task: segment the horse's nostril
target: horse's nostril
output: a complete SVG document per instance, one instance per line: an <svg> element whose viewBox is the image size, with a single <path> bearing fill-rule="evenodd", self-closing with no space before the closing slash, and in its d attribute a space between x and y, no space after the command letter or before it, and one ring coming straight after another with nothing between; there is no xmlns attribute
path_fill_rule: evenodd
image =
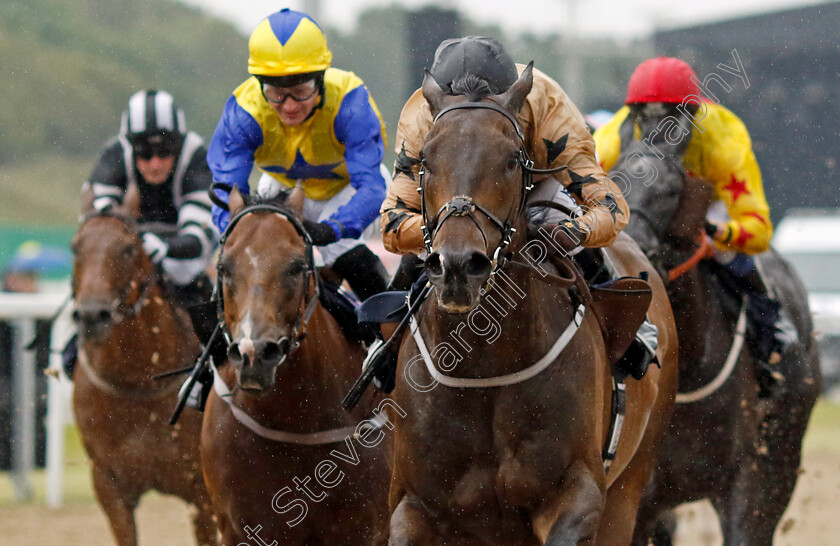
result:
<svg viewBox="0 0 840 546"><path fill-rule="evenodd" d="M441 256L437 253L431 253L425 261L424 265L427 273L431 277L438 277L443 275L443 265Z"/></svg>
<svg viewBox="0 0 840 546"><path fill-rule="evenodd" d="M489 275L491 267L491 263L489 259L485 254L477 252L473 252L466 262L465 272L470 276L484 276Z"/></svg>
<svg viewBox="0 0 840 546"><path fill-rule="evenodd" d="M259 352L259 359L265 363L272 364L280 361L284 355L280 344L273 342L266 342Z"/></svg>
<svg viewBox="0 0 840 546"><path fill-rule="evenodd" d="M242 363L242 355L239 349L238 344L234 343L229 346L228 351L228 357L232 364L236 364L238 365Z"/></svg>
<svg viewBox="0 0 840 546"><path fill-rule="evenodd" d="M72 318L77 324L81 324L90 327L97 325L103 326L111 323L113 319L112 312L106 308L94 309L87 308L89 309L77 309L72 312Z"/></svg>

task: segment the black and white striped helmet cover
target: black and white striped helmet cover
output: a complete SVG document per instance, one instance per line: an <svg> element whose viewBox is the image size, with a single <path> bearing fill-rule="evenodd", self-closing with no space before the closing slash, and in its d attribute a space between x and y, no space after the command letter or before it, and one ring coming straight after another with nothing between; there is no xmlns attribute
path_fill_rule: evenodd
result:
<svg viewBox="0 0 840 546"><path fill-rule="evenodd" d="M140 134L173 133L182 135L187 130L183 110L177 107L171 94L165 91L151 90L145 90L135 93L129 100L128 107L122 114L120 133L124 135L131 136Z"/></svg>

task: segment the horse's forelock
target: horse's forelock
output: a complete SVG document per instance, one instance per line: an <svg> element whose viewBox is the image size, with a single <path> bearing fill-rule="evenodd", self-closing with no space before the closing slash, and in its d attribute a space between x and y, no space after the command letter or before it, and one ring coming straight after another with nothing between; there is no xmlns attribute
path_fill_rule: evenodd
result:
<svg viewBox="0 0 840 546"><path fill-rule="evenodd" d="M283 212L301 222L302 219L299 214L289 208L286 203L288 195L282 192L276 196L269 198L265 198L256 194L250 194L244 197L246 206L260 205L263 204L275 206L282 210Z"/></svg>
<svg viewBox="0 0 840 546"><path fill-rule="evenodd" d="M470 102L477 102L484 98L494 94L486 80L473 74L469 74L451 83L451 90L452 94L457 95L464 95Z"/></svg>

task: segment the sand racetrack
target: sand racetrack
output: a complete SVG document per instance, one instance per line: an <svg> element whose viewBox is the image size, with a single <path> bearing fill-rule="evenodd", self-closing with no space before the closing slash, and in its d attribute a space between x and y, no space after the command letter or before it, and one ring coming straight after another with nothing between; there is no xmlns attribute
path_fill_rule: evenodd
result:
<svg viewBox="0 0 840 546"><path fill-rule="evenodd" d="M840 529L840 454L817 452L803 456L803 471L800 477L791 503L776 534L775 545L780 546L823 545L836 544ZM113 545L106 519L95 503L69 505L53 511L38 505L27 505L0 509L0 544L7 546L108 546ZM181 546L193 544L189 520L189 508L178 499L151 494L145 497L138 510L138 526L141 546ZM718 528L710 507L703 503L695 503L681 508L681 525L678 531L677 546L720 545L721 541Z"/></svg>

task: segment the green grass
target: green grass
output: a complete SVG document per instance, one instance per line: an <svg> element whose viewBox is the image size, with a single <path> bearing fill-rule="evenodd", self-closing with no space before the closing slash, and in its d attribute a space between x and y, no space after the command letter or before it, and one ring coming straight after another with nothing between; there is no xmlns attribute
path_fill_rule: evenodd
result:
<svg viewBox="0 0 840 546"><path fill-rule="evenodd" d="M65 504L77 504L94 502L90 473L89 463L76 428L68 425L65 443L64 500ZM820 399L812 413L803 446L803 453L808 454L821 453L840 456L840 402L833 402L826 399ZM9 472L2 472L0 476L0 508L15 505ZM45 504L46 478L44 469L32 473L31 480L35 494L34 503Z"/></svg>
<svg viewBox="0 0 840 546"><path fill-rule="evenodd" d="M6 224L53 226L75 226L80 212L80 190L83 182L87 180L95 164L96 157L70 157L56 155L46 156L27 162L4 167L0 172L0 195L4 195L0 202L0 216Z"/></svg>
<svg viewBox="0 0 840 546"><path fill-rule="evenodd" d="M828 400L824 398L819 400L812 413L803 444L803 452L807 454L816 453L840 454L840 402Z"/></svg>
<svg viewBox="0 0 840 546"><path fill-rule="evenodd" d="M79 435L75 426L67 426L65 440L65 461L63 485L64 500L65 504L86 504L94 501L94 495L92 490L90 466ZM0 477L0 508L16 505L10 472L1 472ZM32 473L30 478L34 494L34 503L45 504L46 484L46 472L42 468Z"/></svg>

